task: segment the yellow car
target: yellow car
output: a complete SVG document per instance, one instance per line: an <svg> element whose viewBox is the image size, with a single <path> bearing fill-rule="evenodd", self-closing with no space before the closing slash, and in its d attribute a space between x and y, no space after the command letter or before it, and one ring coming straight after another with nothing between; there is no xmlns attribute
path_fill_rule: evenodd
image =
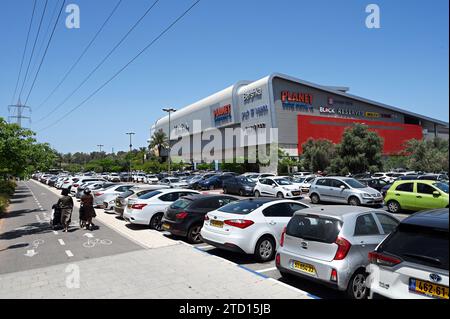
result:
<svg viewBox="0 0 450 319"><path fill-rule="evenodd" d="M389 211L392 213L396 213L403 209L407 210L418 211L428 209L445 208L449 208L449 185L446 183L438 181L424 180L400 180L393 183L386 194L385 201Z"/></svg>

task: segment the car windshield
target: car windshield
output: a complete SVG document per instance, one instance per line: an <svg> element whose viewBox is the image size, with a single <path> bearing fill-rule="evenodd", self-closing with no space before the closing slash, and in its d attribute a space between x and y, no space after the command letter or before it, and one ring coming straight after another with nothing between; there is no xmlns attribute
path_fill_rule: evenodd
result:
<svg viewBox="0 0 450 319"><path fill-rule="evenodd" d="M178 178L168 178L167 181L169 181L171 183L175 183L180 181L180 179Z"/></svg>
<svg viewBox="0 0 450 319"><path fill-rule="evenodd" d="M445 183L439 182L435 183L433 183L433 185L441 190L446 193L449 194L449 185Z"/></svg>
<svg viewBox="0 0 450 319"><path fill-rule="evenodd" d="M129 191L126 191L120 194L119 196L123 198L126 198L132 195L133 194L135 193L131 190L127 190Z"/></svg>
<svg viewBox="0 0 450 319"><path fill-rule="evenodd" d="M312 215L294 215L288 224L286 230L287 235L308 240L310 240L327 243L334 243L342 227L342 222L338 220L329 218Z"/></svg>
<svg viewBox="0 0 450 319"><path fill-rule="evenodd" d="M264 203L256 201L250 200L242 200L244 201L233 202L223 206L217 211L236 214L240 214L244 215L248 214L264 204Z"/></svg>
<svg viewBox="0 0 450 319"><path fill-rule="evenodd" d="M171 203L170 208L175 209L183 209L189 206L192 202L192 200L186 198L182 198L177 200L172 204Z"/></svg>
<svg viewBox="0 0 450 319"><path fill-rule="evenodd" d="M157 195L161 194L161 192L159 191L152 191L150 192L145 194L138 197L140 199L149 199Z"/></svg>
<svg viewBox="0 0 450 319"><path fill-rule="evenodd" d="M292 182L291 182L285 178L282 178L278 179L274 179L274 181L278 184L283 186L284 185L292 185Z"/></svg>
<svg viewBox="0 0 450 319"><path fill-rule="evenodd" d="M244 184L254 184L254 182L250 179L246 177L242 177L238 179L238 181Z"/></svg>
<svg viewBox="0 0 450 319"><path fill-rule="evenodd" d="M251 179L257 179L259 176L259 174L254 174L246 176Z"/></svg>
<svg viewBox="0 0 450 319"><path fill-rule="evenodd" d="M358 181L354 179L344 179L343 181L349 185L350 187L355 188L366 188L367 186Z"/></svg>

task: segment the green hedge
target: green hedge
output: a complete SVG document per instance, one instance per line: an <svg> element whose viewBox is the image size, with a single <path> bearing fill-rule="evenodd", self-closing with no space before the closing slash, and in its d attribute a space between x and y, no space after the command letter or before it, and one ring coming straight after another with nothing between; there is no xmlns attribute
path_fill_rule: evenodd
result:
<svg viewBox="0 0 450 319"><path fill-rule="evenodd" d="M8 197L4 194L0 194L0 214L4 212L5 212L6 209L9 203Z"/></svg>
<svg viewBox="0 0 450 319"><path fill-rule="evenodd" d="M16 187L16 183L14 181L10 180L0 180L0 194L4 194L9 196L13 195Z"/></svg>

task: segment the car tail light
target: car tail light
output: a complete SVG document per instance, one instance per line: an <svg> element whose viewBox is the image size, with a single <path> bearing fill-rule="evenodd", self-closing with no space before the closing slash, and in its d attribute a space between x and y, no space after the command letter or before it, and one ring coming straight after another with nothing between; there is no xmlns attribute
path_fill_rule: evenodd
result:
<svg viewBox="0 0 450 319"><path fill-rule="evenodd" d="M280 266L280 255L278 252L275 259L276 265L276 266Z"/></svg>
<svg viewBox="0 0 450 319"><path fill-rule="evenodd" d="M80 185L78 184L73 184L74 187L78 187Z"/></svg>
<svg viewBox="0 0 450 319"><path fill-rule="evenodd" d="M146 205L147 207L147 204L132 204L131 208L134 209L142 210Z"/></svg>
<svg viewBox="0 0 450 319"><path fill-rule="evenodd" d="M64 184L69 183L69 181L65 181L63 182Z"/></svg>
<svg viewBox="0 0 450 319"><path fill-rule="evenodd" d="M338 249L335 255L334 260L341 260L345 258L347 254L351 247L351 245L345 238L339 237L338 237L335 242L338 246Z"/></svg>
<svg viewBox="0 0 450 319"><path fill-rule="evenodd" d="M337 282L337 271L336 269L332 269L330 279L330 281Z"/></svg>
<svg viewBox="0 0 450 319"><path fill-rule="evenodd" d="M205 215L204 220L206 221L210 220L209 219L208 215Z"/></svg>
<svg viewBox="0 0 450 319"><path fill-rule="evenodd" d="M226 220L223 222L227 225L235 227L242 229L244 229L254 224L254 222L250 220L240 219L234 219L232 220Z"/></svg>
<svg viewBox="0 0 450 319"><path fill-rule="evenodd" d="M284 228L281 235L280 242L280 246L283 247L285 239L286 229L286 227L284 227Z"/></svg>
<svg viewBox="0 0 450 319"><path fill-rule="evenodd" d="M98 197L104 194L100 192L96 192L95 194L94 192L94 196Z"/></svg>
<svg viewBox="0 0 450 319"><path fill-rule="evenodd" d="M187 217L188 215L188 213L186 212L181 212L177 214L176 213L176 218L179 219L183 219Z"/></svg>
<svg viewBox="0 0 450 319"><path fill-rule="evenodd" d="M396 258L384 255L373 251L368 254L368 258L370 263L376 264L384 266L388 266L391 267L400 263L402 261L401 260Z"/></svg>

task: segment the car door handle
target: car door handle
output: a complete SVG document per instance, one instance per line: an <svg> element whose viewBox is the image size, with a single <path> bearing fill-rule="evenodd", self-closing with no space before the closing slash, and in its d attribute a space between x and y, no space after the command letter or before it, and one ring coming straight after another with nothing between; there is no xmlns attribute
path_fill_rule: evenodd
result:
<svg viewBox="0 0 450 319"><path fill-rule="evenodd" d="M362 241L360 243L362 247L365 247L365 243L366 242Z"/></svg>
<svg viewBox="0 0 450 319"><path fill-rule="evenodd" d="M418 195L417 194L416 198L422 198L422 196Z"/></svg>
<svg viewBox="0 0 450 319"><path fill-rule="evenodd" d="M274 221L270 221L269 224L272 225L276 225L276 222Z"/></svg>
<svg viewBox="0 0 450 319"><path fill-rule="evenodd" d="M400 196L400 194L398 193L394 194L397 196Z"/></svg>

